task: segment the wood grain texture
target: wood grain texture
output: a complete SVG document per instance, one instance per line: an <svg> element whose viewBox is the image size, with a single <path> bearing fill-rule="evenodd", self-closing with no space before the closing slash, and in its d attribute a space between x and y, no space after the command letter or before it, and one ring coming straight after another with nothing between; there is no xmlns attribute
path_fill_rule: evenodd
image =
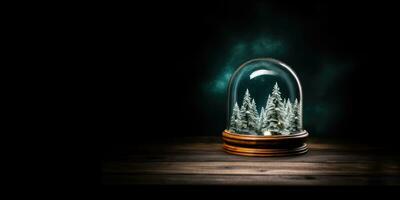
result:
<svg viewBox="0 0 400 200"><path fill-rule="evenodd" d="M399 185L399 179L395 176L331 176L301 175L271 175L267 176L255 175L240 176L230 175L185 175L147 174L138 174L134 175L130 174L108 174L102 178L106 184L123 184L146 185L221 185L234 186L238 185L243 186L364 186Z"/></svg>
<svg viewBox="0 0 400 200"><path fill-rule="evenodd" d="M133 146L125 146L105 155L102 164L102 178L103 184L165 185L298 185L302 186L317 185L355 185L359 186L366 185L400 185L400 157L397 153L390 151L384 151L377 147L373 147L360 144L349 144L327 141L309 141L309 153L300 156L278 157L251 157L237 156L225 153L222 149L222 142L217 138L198 138L194 137L175 141L171 141L161 144L144 144Z"/></svg>

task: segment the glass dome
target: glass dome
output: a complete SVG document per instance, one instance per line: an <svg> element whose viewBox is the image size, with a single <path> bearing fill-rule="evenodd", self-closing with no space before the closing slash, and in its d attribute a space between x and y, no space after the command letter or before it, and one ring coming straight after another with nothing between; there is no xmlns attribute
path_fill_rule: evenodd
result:
<svg viewBox="0 0 400 200"><path fill-rule="evenodd" d="M229 81L228 92L228 114L226 131L233 133L244 135L265 136L285 136L295 134L303 131L302 120L302 91L300 82L294 71L287 65L280 61L270 58L258 58L246 62L239 67L234 73Z"/></svg>

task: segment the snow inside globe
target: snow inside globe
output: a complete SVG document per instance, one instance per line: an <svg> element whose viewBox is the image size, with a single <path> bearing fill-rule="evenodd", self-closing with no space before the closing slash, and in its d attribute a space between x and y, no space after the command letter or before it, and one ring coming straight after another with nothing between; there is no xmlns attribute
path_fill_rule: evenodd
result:
<svg viewBox="0 0 400 200"><path fill-rule="evenodd" d="M260 58L250 60L241 65L234 73L229 81L227 106L227 116L226 129L223 134L226 145L235 144L234 140L240 140L236 144L244 144L244 140L253 142L256 141L270 141L274 138L288 144L294 138L305 138L309 134L303 130L302 121L302 91L299 79L292 68L280 61L270 58ZM271 142L262 148L276 148ZM302 140L298 145L303 146ZM246 150L252 152L252 148Z"/></svg>

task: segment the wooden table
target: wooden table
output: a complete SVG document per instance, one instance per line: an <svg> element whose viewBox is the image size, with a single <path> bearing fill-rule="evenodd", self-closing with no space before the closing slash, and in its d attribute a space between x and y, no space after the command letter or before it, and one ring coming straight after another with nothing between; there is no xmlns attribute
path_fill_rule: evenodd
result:
<svg viewBox="0 0 400 200"><path fill-rule="evenodd" d="M222 149L220 137L191 137L160 143L133 145L126 145L105 154L102 165L102 181L104 185L115 184L152 185L219 185L228 186L232 185L251 186L333 186L400 185L400 157L395 151L385 151L380 148L357 144L319 140L312 140L308 143L310 148L308 153L300 156L284 157L246 157L227 154Z"/></svg>

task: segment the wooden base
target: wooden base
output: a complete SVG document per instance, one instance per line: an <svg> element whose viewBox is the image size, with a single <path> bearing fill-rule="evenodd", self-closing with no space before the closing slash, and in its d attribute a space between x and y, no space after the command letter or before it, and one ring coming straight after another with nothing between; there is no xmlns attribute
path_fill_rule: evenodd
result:
<svg viewBox="0 0 400 200"><path fill-rule="evenodd" d="M308 136L308 131L303 131L295 134L287 135L258 136L248 135L244 135L231 132L225 129L222 136L224 142L223 149L227 152L233 154L247 156L282 156L297 155L306 153L308 150L307 144L305 143Z"/></svg>

